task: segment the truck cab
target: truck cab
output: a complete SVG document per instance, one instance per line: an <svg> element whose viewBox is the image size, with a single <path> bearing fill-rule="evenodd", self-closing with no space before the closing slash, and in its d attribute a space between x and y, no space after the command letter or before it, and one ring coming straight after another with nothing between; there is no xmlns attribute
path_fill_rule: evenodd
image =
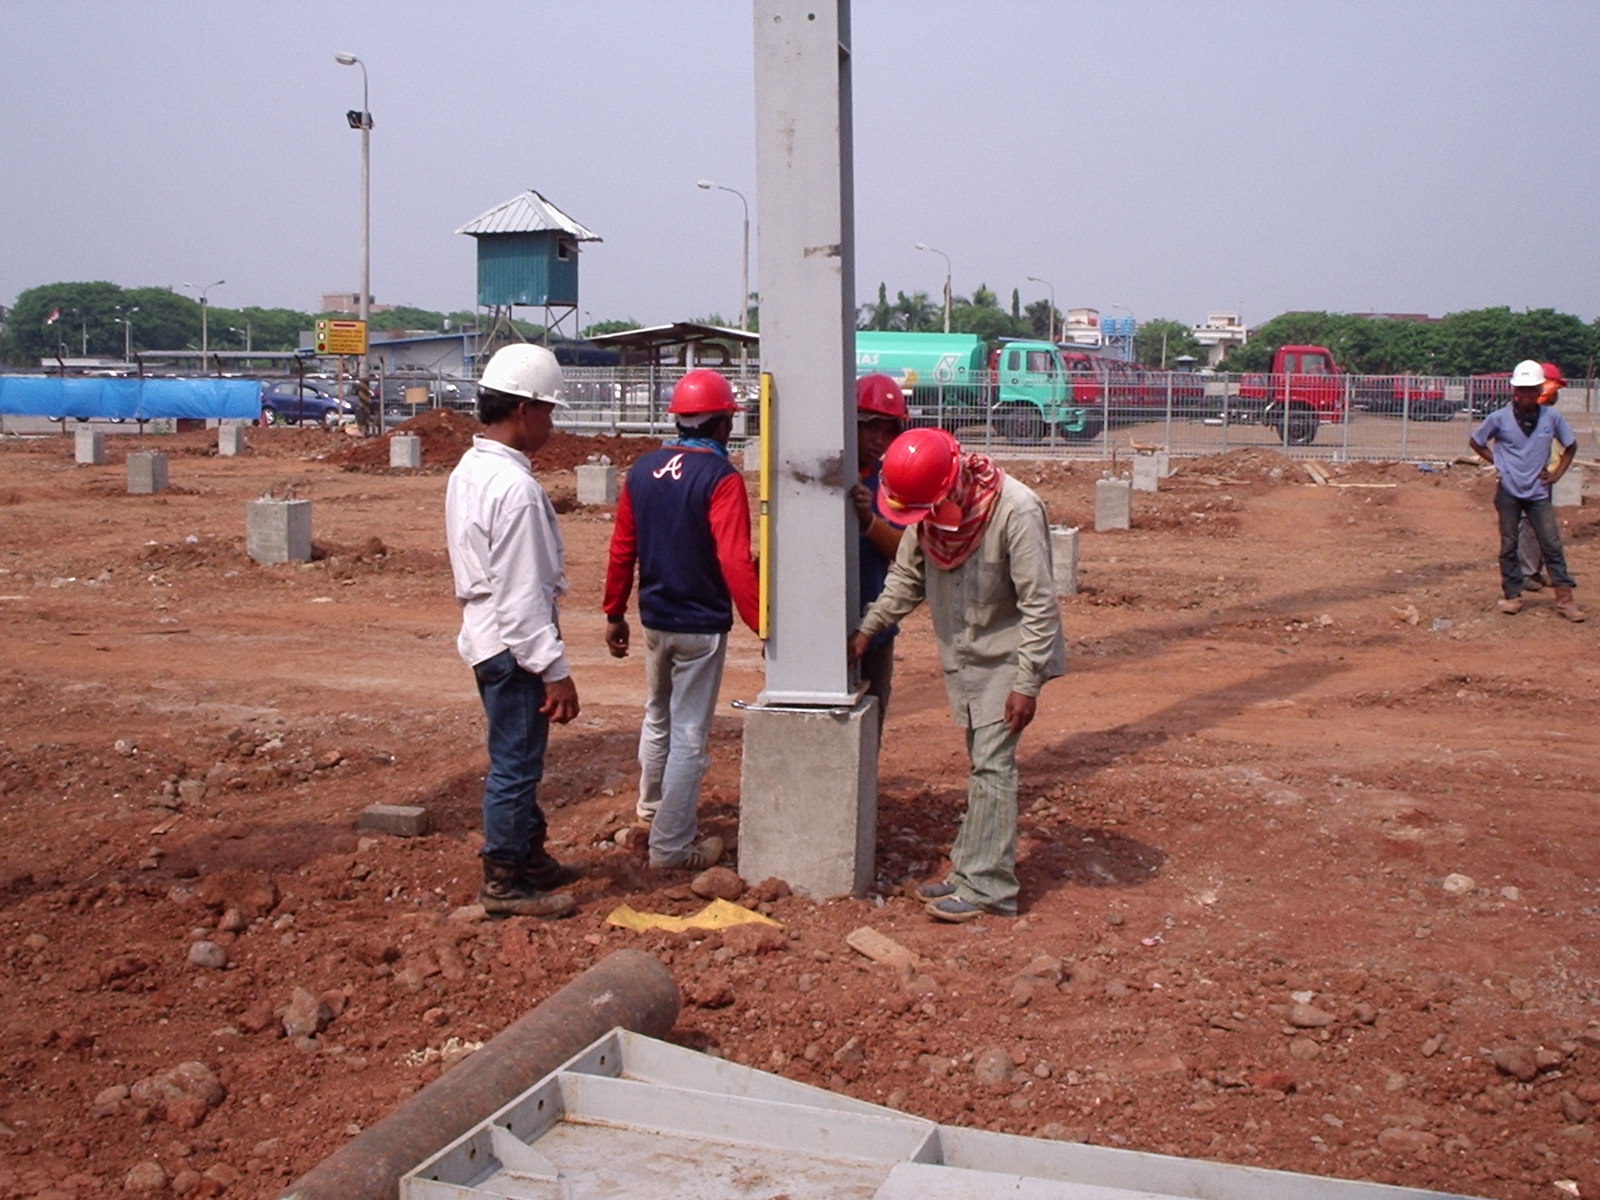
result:
<svg viewBox="0 0 1600 1200"><path fill-rule="evenodd" d="M1339 424L1345 420L1346 402L1344 377L1327 347L1311 345L1283 345L1275 351L1270 375L1246 374L1240 379L1237 400L1229 415L1236 420L1253 421L1277 430L1284 444L1303 445L1312 443L1321 424Z"/></svg>

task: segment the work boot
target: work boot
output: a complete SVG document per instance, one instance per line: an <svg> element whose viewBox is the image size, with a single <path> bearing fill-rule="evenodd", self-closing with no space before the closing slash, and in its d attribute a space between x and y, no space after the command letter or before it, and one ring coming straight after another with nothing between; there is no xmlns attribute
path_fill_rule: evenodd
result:
<svg viewBox="0 0 1600 1200"><path fill-rule="evenodd" d="M484 881L479 894L479 902L490 917L527 916L542 918L554 918L568 915L574 909L574 899L568 894L542 891L529 885L524 876L522 865L511 861L484 857L483 862Z"/></svg>
<svg viewBox="0 0 1600 1200"><path fill-rule="evenodd" d="M561 863L545 850L545 835L541 833L530 838L529 855L522 868L522 880L534 889L541 892L554 892L578 882L582 877L581 871L572 866Z"/></svg>
<svg viewBox="0 0 1600 1200"><path fill-rule="evenodd" d="M1523 601L1518 597L1507 597L1497 601L1496 607L1500 613L1508 615L1517 615L1523 610Z"/></svg>
<svg viewBox="0 0 1600 1200"><path fill-rule="evenodd" d="M1586 613L1579 609L1573 598L1573 589L1569 587L1554 587L1557 614L1572 622L1583 622L1586 618Z"/></svg>

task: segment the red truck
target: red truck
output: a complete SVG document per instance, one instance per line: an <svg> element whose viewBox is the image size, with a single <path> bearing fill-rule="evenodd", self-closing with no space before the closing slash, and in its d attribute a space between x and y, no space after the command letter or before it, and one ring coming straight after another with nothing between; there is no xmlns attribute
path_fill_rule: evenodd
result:
<svg viewBox="0 0 1600 1200"><path fill-rule="evenodd" d="M1357 377L1350 400L1353 406L1369 412L1405 416L1414 420L1447 421L1462 407L1461 403L1447 400L1442 382L1438 378L1410 375Z"/></svg>
<svg viewBox="0 0 1600 1200"><path fill-rule="evenodd" d="M1270 374L1246 374L1240 377L1237 395L1226 400L1224 409L1214 414L1230 421L1255 422L1276 430L1284 444L1303 445L1312 443L1321 424L1341 424L1346 418L1347 401L1344 376L1326 347L1311 345L1283 345L1275 351Z"/></svg>

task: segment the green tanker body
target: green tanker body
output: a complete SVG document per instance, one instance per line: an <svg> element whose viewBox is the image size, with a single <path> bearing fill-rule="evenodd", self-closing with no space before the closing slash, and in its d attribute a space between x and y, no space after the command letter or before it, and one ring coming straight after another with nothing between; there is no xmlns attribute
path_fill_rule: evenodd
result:
<svg viewBox="0 0 1600 1200"><path fill-rule="evenodd" d="M1058 348L1046 341L1006 340L993 354L978 335L873 331L863 330L856 333L856 374L882 373L901 381L914 422L938 424L945 429L991 421L999 435L1023 441L1037 440L1052 431L1061 436L1093 436L1083 408L1073 403L1072 385Z"/></svg>

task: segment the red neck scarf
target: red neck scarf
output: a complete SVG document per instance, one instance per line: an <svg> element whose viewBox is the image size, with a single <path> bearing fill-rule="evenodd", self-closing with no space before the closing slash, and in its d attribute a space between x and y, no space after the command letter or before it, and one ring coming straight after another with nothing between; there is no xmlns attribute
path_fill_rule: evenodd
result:
<svg viewBox="0 0 1600 1200"><path fill-rule="evenodd" d="M989 521L1005 474L988 456L967 452L962 458L958 476L947 497L931 514L917 525L919 544L927 558L940 568L949 570L961 565L979 544Z"/></svg>

